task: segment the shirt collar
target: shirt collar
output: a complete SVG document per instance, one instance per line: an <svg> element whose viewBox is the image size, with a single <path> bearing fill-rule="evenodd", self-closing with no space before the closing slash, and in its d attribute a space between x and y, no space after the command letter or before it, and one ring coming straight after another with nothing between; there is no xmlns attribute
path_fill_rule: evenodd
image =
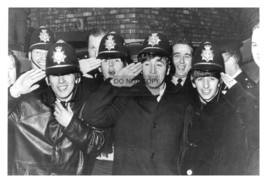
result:
<svg viewBox="0 0 267 183"><path fill-rule="evenodd" d="M157 98L158 103L161 99L166 89L166 83L163 83L163 85L164 85L162 89L160 90L159 95Z"/></svg>
<svg viewBox="0 0 267 183"><path fill-rule="evenodd" d="M176 86L178 83L178 81L177 81L179 78L173 75L172 77L172 81ZM180 78L182 79L181 85L183 86L185 82L186 78L187 77Z"/></svg>

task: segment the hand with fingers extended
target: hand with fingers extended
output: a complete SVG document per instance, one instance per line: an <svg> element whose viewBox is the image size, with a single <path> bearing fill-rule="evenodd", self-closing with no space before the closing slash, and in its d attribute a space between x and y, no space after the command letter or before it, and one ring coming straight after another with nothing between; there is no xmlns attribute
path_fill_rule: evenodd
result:
<svg viewBox="0 0 267 183"><path fill-rule="evenodd" d="M142 65L139 61L138 63L135 64L135 63L130 64L127 66L121 69L114 77L114 78L110 81L113 86L120 87L130 87L137 82L132 82L132 81L142 70Z"/></svg>
<svg viewBox="0 0 267 183"><path fill-rule="evenodd" d="M10 88L10 92L13 97L16 98L23 94L26 94L31 92L35 90L40 87L38 84L34 84L37 82L41 80L46 76L44 71L40 69L33 69L29 71L28 71L20 76Z"/></svg>
<svg viewBox="0 0 267 183"><path fill-rule="evenodd" d="M237 82L234 78L227 74L221 72L220 75L221 73L221 77L226 86L230 89L230 88L234 86Z"/></svg>
<svg viewBox="0 0 267 183"><path fill-rule="evenodd" d="M79 60L79 64L84 77L92 78L92 76L88 74L87 73L99 67L100 67L101 63L101 59L91 58L87 58L89 59L83 59Z"/></svg>
<svg viewBox="0 0 267 183"><path fill-rule="evenodd" d="M68 103L66 108L64 107L63 106L59 101L56 101L54 107L55 110L54 113L56 119L59 123L60 124L65 127L67 127L69 124L73 116L73 112L71 108L70 107L70 103Z"/></svg>

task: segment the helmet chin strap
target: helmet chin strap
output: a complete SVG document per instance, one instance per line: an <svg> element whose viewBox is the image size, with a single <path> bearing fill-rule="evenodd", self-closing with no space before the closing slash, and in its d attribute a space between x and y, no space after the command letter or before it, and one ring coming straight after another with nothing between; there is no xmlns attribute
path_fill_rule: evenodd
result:
<svg viewBox="0 0 267 183"><path fill-rule="evenodd" d="M223 79L222 81L221 77L219 81L220 86L219 87L216 101L218 102L221 94L222 88Z"/></svg>
<svg viewBox="0 0 267 183"><path fill-rule="evenodd" d="M44 70L39 66L31 59L31 62L38 68L42 70Z"/></svg>

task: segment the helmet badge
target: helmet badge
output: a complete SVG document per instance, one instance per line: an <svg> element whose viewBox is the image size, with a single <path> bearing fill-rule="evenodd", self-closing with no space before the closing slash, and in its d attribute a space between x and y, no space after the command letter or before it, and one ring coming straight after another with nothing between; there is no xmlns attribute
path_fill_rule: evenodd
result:
<svg viewBox="0 0 267 183"><path fill-rule="evenodd" d="M40 32L40 37L39 35L40 40L46 43L46 42L50 40L50 38L49 34L48 34L46 29L42 29L42 32Z"/></svg>
<svg viewBox="0 0 267 183"><path fill-rule="evenodd" d="M161 40L159 38L157 34L158 33L152 33L150 37L149 35L148 44L148 45L155 46L153 45L158 45Z"/></svg>
<svg viewBox="0 0 267 183"><path fill-rule="evenodd" d="M59 65L60 63L66 61L64 59L66 58L66 54L65 56L64 51L62 51L62 47L60 46L58 46L54 49L56 49L56 52L52 52L54 53L53 56L54 62L58 63Z"/></svg>
<svg viewBox="0 0 267 183"><path fill-rule="evenodd" d="M202 55L202 60L206 60L204 61L209 62L211 60L213 60L214 54L213 55L213 50L211 50L211 46L212 47L210 43L211 42L205 42L204 45L204 50L202 50L201 57Z"/></svg>
<svg viewBox="0 0 267 183"><path fill-rule="evenodd" d="M113 38L115 37L112 35L108 35L106 40L105 43L105 48L109 49L107 50L115 49L115 46L116 44Z"/></svg>

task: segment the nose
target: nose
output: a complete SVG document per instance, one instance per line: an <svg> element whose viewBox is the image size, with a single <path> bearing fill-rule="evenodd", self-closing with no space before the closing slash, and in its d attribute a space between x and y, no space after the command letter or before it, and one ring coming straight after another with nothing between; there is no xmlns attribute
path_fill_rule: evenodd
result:
<svg viewBox="0 0 267 183"><path fill-rule="evenodd" d="M179 62L183 64L184 62L184 56L181 56Z"/></svg>
<svg viewBox="0 0 267 183"><path fill-rule="evenodd" d="M151 64L150 73L154 74L157 73L156 66L157 65L153 63Z"/></svg>
<svg viewBox="0 0 267 183"><path fill-rule="evenodd" d="M63 76L59 76L58 81L60 83L64 83L64 77Z"/></svg>
<svg viewBox="0 0 267 183"><path fill-rule="evenodd" d="M47 52L43 53L41 53L41 58L42 60L46 60Z"/></svg>
<svg viewBox="0 0 267 183"><path fill-rule="evenodd" d="M107 63L109 63L108 72L110 75L114 75L115 73L114 62L115 61L111 60Z"/></svg>
<svg viewBox="0 0 267 183"><path fill-rule="evenodd" d="M209 89L209 79L205 77L203 80L203 87L207 89L208 87Z"/></svg>

